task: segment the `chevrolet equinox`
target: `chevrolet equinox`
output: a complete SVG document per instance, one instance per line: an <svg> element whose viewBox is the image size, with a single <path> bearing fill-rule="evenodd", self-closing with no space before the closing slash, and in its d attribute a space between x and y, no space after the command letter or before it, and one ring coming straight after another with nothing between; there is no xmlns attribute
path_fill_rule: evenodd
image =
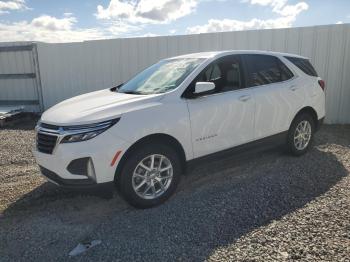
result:
<svg viewBox="0 0 350 262"><path fill-rule="evenodd" d="M299 55L261 51L221 51L191 54L165 59L147 68L125 83L115 87L85 94L68 99L52 107L43 113L36 127L36 146L33 151L42 174L50 181L61 186L71 188L93 188L99 186L116 185L125 199L133 206L143 208L155 206L167 200L174 192L189 161L215 155L219 152L233 152L238 149L252 147L283 141L291 154L298 156L304 154L310 147L315 132L321 124L325 114L325 83L318 75L308 59Z"/></svg>

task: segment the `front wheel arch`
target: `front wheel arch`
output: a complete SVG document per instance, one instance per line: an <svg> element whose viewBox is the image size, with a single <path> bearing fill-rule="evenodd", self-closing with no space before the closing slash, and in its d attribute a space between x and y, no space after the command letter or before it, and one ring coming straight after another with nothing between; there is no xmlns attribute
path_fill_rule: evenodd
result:
<svg viewBox="0 0 350 262"><path fill-rule="evenodd" d="M158 133L154 134L148 135L142 138L137 141L131 146L129 147L120 160L115 172L114 178L114 182L117 183L122 170L129 156L139 148L147 144L154 143L158 143L165 144L173 148L177 153L180 159L181 165L181 171L184 172L186 165L186 157L185 152L182 146L178 140L172 136L165 134L161 133Z"/></svg>

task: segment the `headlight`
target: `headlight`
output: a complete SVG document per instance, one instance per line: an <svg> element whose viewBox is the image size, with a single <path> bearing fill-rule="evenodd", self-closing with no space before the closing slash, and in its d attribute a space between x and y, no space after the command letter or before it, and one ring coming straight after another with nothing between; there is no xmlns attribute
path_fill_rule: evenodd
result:
<svg viewBox="0 0 350 262"><path fill-rule="evenodd" d="M61 128L68 134L61 139L61 143L68 143L84 141L91 139L95 137L108 129L118 122L120 118L116 119L93 124L74 126L67 126Z"/></svg>
<svg viewBox="0 0 350 262"><path fill-rule="evenodd" d="M84 133L72 135L68 135L63 138L61 142L61 143L65 143L76 142L83 141L91 139L106 130L101 130L103 131L96 131Z"/></svg>

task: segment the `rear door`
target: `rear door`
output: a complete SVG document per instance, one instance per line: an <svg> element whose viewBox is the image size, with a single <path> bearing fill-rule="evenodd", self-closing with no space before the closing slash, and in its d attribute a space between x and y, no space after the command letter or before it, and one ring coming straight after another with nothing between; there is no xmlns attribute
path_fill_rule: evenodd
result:
<svg viewBox="0 0 350 262"><path fill-rule="evenodd" d="M254 121L254 98L250 90L245 88L245 84L243 80L243 71L240 56L233 55L220 58L213 62L199 74L197 78L191 83L185 93L187 103L190 116L193 148L195 157L198 157L226 149L252 140L254 135L253 129ZM215 91L195 97L191 97L196 82L202 82L205 81L215 83Z"/></svg>
<svg viewBox="0 0 350 262"><path fill-rule="evenodd" d="M254 54L245 54L243 57L247 70L247 85L253 92L256 101L255 114L255 129L254 140L273 135L288 130L291 119L293 119L295 113L303 104L305 94L303 90L300 86L298 77L278 58L270 55Z"/></svg>

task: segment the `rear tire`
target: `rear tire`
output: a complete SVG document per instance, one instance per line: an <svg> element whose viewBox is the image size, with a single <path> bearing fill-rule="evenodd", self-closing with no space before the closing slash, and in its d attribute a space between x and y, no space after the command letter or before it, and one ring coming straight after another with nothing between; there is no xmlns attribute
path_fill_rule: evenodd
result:
<svg viewBox="0 0 350 262"><path fill-rule="evenodd" d="M315 122L312 116L306 113L302 113L295 118L292 123L288 132L287 141L287 146L290 153L296 156L300 156L306 153L309 149L312 143L314 135L315 127Z"/></svg>
<svg viewBox="0 0 350 262"><path fill-rule="evenodd" d="M178 155L174 149L166 145L160 144L149 144L140 145L138 148L137 147L127 160L121 172L119 183L119 190L126 201L131 205L137 208L148 208L156 206L167 200L174 192L180 180L181 172L181 163Z"/></svg>

